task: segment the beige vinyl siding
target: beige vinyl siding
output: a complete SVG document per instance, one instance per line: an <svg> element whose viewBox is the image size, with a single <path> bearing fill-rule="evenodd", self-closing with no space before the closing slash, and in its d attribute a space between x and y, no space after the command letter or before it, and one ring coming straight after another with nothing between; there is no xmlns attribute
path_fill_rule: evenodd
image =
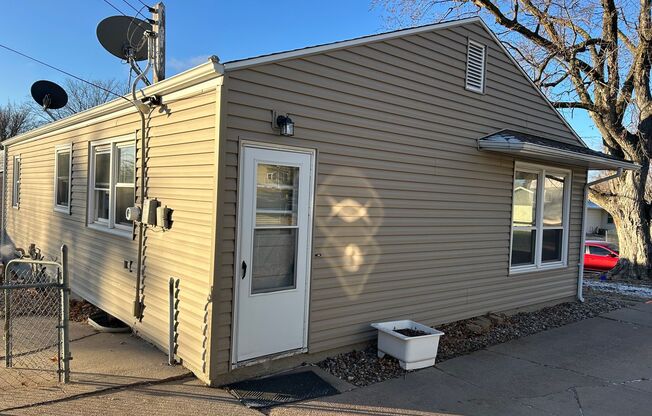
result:
<svg viewBox="0 0 652 416"><path fill-rule="evenodd" d="M221 374L230 370L230 358L239 140L245 140L318 149L313 244L312 269L308 352L315 353L367 340L374 336L368 324L378 320L408 318L434 324L573 296L575 292L580 235L582 186L586 175L580 170L573 172L569 268L509 276L510 217L514 159L478 151L475 139L506 127L571 143L579 143L574 135L478 23L230 71L225 82L228 87L226 115L224 185L220 191L223 214L217 272L212 374ZM467 37L487 45L487 77L484 95L464 90ZM271 109L290 114L297 128L293 137L282 137L271 130Z"/></svg>
<svg viewBox="0 0 652 416"><path fill-rule="evenodd" d="M23 162L20 209L12 209L9 198L6 220L8 237L17 247L26 247L33 242L49 257L57 257L61 243L69 245L72 291L133 326L136 333L163 349L168 347L168 282L171 276L181 281L177 290L177 354L186 366L204 380L208 380L207 355L207 341L210 310L210 287L212 283L216 170L215 161L215 111L216 91L214 81L196 93L177 93L166 104L166 112L153 111L149 124L146 195L173 209L173 225L170 231L147 230L145 236L143 291L145 308L143 322L135 321L132 314L135 291L137 241L86 227L89 150L91 142L121 136L134 140L141 125L135 109L129 109L96 123L9 146L8 157L20 154ZM53 211L53 185L55 145L72 143L72 211L70 215ZM140 195L140 139L136 159L137 177L136 196ZM123 268L123 260L133 261L133 273ZM13 173L9 170L7 179L11 182Z"/></svg>

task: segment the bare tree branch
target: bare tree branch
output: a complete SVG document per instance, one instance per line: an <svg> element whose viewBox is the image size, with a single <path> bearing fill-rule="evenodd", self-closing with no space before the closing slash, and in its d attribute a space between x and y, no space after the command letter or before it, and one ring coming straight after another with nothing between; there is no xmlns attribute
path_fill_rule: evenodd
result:
<svg viewBox="0 0 652 416"><path fill-rule="evenodd" d="M4 106L0 106L0 142L29 130L35 126L31 118L30 110L25 106L18 106L10 103Z"/></svg>

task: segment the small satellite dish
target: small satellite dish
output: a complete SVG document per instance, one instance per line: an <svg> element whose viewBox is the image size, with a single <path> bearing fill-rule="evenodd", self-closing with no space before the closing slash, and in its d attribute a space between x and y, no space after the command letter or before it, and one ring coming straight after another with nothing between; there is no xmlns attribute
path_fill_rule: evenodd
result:
<svg viewBox="0 0 652 416"><path fill-rule="evenodd" d="M142 61L148 59L147 40L144 32L153 30L151 24L135 17L123 16L111 16L103 20L98 24L96 32L98 39L101 44L107 51L115 56L124 60L128 59L131 51L132 56L135 61Z"/></svg>
<svg viewBox="0 0 652 416"><path fill-rule="evenodd" d="M68 101L68 95L62 87L53 82L45 80L41 80L34 83L31 88L31 94L34 100L46 110L53 109L59 109L65 106Z"/></svg>

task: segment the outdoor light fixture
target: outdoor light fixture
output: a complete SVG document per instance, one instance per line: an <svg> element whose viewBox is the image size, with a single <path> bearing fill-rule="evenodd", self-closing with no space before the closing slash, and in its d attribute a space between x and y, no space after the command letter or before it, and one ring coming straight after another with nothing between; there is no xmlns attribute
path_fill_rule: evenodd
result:
<svg viewBox="0 0 652 416"><path fill-rule="evenodd" d="M294 136L294 123L289 116L285 116L279 115L276 119L276 124L280 130L280 134L283 136Z"/></svg>

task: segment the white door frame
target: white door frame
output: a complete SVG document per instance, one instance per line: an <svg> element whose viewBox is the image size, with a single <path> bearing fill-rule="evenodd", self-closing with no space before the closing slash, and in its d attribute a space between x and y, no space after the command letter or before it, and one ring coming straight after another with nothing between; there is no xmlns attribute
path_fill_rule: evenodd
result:
<svg viewBox="0 0 652 416"><path fill-rule="evenodd" d="M315 190L316 186L316 163L317 151L313 149L259 142L248 140L240 140L239 144L237 189L238 197L236 212L237 217L233 279L233 291L230 356L231 369L257 364L261 362L277 359L307 352L308 345L311 275L312 267L312 240ZM306 257L307 271L305 286L305 294L303 344L301 348L293 351L284 352L238 362L236 357L237 345L238 314L240 281L240 269L242 225L242 211L244 195L242 191L244 167L244 148L253 148L300 153L310 155L311 159L310 168L309 210L308 217Z"/></svg>

